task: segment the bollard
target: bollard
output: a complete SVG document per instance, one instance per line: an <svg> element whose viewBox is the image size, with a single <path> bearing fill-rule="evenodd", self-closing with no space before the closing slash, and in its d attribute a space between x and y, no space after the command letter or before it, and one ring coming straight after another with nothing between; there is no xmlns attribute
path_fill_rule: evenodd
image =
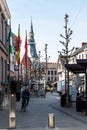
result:
<svg viewBox="0 0 87 130"><path fill-rule="evenodd" d="M48 116L48 128L55 128L55 118L54 113L50 113Z"/></svg>
<svg viewBox="0 0 87 130"><path fill-rule="evenodd" d="M10 94L9 97L9 128L16 128L16 98L15 94Z"/></svg>

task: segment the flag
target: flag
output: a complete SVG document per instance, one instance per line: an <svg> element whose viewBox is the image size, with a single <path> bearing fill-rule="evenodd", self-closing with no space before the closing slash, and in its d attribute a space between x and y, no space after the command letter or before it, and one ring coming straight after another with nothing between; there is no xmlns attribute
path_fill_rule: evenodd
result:
<svg viewBox="0 0 87 130"><path fill-rule="evenodd" d="M20 64L20 42L21 44L20 35L20 25L19 23L18 30L18 34L17 47L17 63Z"/></svg>
<svg viewBox="0 0 87 130"><path fill-rule="evenodd" d="M9 43L10 47L9 50L11 55L13 50L12 47L12 31L10 26L10 30L8 38Z"/></svg>
<svg viewBox="0 0 87 130"><path fill-rule="evenodd" d="M28 51L27 44L27 31L26 29L26 33L25 42L25 65L27 69L27 55Z"/></svg>

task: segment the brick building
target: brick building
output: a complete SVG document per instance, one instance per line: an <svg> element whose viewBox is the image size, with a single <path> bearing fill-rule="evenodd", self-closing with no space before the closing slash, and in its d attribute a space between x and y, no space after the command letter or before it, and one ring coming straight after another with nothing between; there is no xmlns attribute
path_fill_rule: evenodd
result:
<svg viewBox="0 0 87 130"><path fill-rule="evenodd" d="M10 63L9 60L10 62L9 57L9 46L8 37L10 29L9 22L9 21L11 17L11 16L8 6L6 2L6 0L0 0L0 106L1 106L4 99L4 96L9 88L9 76L16 76L16 73L14 71L14 65L16 62L16 55L17 55L16 51L17 46L15 46L17 42L17 37L16 35L12 33L12 47L13 49L12 60ZM9 62L10 64L11 67L9 67Z"/></svg>
<svg viewBox="0 0 87 130"><path fill-rule="evenodd" d="M7 40L9 28L8 23L8 19L10 19L10 15L11 16L7 5L5 0L1 0L3 1L0 1L0 88L6 84L7 82L7 74L8 76L7 72L8 66L7 68L8 58L8 45L7 42L8 44Z"/></svg>

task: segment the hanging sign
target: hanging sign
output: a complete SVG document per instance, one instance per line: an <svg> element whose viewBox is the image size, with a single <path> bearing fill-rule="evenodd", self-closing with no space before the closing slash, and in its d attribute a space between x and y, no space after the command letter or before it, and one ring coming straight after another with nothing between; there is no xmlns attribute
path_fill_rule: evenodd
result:
<svg viewBox="0 0 87 130"><path fill-rule="evenodd" d="M19 67L18 65L14 65L14 71L18 71Z"/></svg>

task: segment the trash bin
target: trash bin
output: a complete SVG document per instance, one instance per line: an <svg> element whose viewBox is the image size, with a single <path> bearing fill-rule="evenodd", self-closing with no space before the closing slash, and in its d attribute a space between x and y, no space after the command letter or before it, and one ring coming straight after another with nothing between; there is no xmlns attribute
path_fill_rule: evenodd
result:
<svg viewBox="0 0 87 130"><path fill-rule="evenodd" d="M77 94L76 101L76 110L77 112L81 112L82 110L82 101L80 96L78 95L80 94Z"/></svg>
<svg viewBox="0 0 87 130"><path fill-rule="evenodd" d="M66 104L66 94L64 93L65 94L61 94L61 107L64 107Z"/></svg>
<svg viewBox="0 0 87 130"><path fill-rule="evenodd" d="M69 95L69 105L71 108L72 104L72 97L73 96Z"/></svg>

